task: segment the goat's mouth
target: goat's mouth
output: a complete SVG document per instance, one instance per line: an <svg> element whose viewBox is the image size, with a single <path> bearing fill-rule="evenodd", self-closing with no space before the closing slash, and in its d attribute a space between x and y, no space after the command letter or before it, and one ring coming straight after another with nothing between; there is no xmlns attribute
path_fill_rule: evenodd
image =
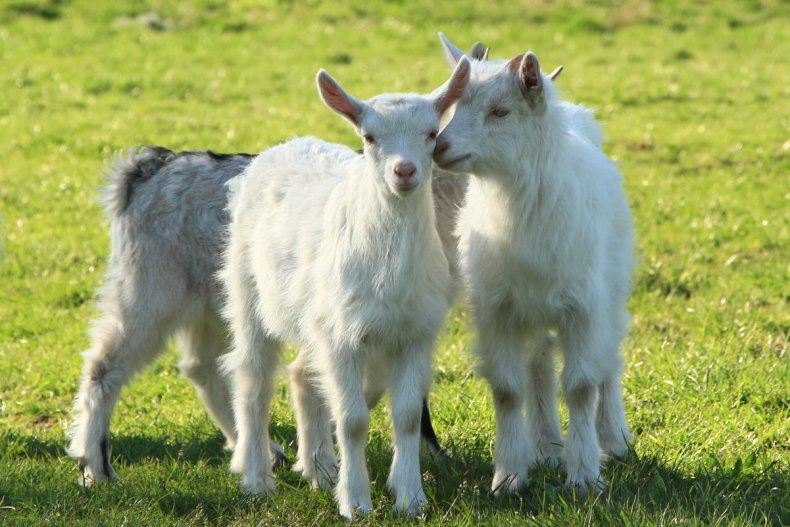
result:
<svg viewBox="0 0 790 527"><path fill-rule="evenodd" d="M472 154L467 154L451 159L447 160L441 159L435 159L435 161L440 168L446 169L450 169L454 166L456 166L470 158Z"/></svg>
<svg viewBox="0 0 790 527"><path fill-rule="evenodd" d="M402 181L397 181L392 183L391 187L395 194L402 197L406 196L413 192L417 188L418 184L416 182L410 181L406 182Z"/></svg>

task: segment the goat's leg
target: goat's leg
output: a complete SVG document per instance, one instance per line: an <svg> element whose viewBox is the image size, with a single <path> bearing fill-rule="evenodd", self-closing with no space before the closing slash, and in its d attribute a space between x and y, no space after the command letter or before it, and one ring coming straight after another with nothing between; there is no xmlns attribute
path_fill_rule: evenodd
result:
<svg viewBox="0 0 790 527"><path fill-rule="evenodd" d="M172 295L163 295L156 292L158 285L149 277L144 279L135 274L108 282L102 291L99 305L103 315L93 324L91 348L85 352L81 384L75 402L76 419L69 432L70 440L67 451L70 456L78 460L83 472L83 485L117 479L109 454L109 432L110 420L121 390L135 373L151 363L163 350L165 340L171 333L177 319L175 305L184 302L183 290L177 280L172 281ZM135 284L149 287L134 288Z"/></svg>
<svg viewBox="0 0 790 527"><path fill-rule="evenodd" d="M227 352L226 328L216 313L205 311L203 316L196 319L177 334L178 345L183 357L179 364L179 368L183 376L192 382L208 413L219 427L226 439L226 448L232 450L236 442L236 434L229 388L226 380L220 375L218 357Z"/></svg>
<svg viewBox="0 0 790 527"><path fill-rule="evenodd" d="M274 491L275 485L270 454L271 450L269 434L269 408L273 391L273 377L277 367L280 344L262 336L259 331L253 330L257 335L245 343L239 342L238 335L233 353L223 357L223 365L232 375L232 391L234 415L237 431L237 442L231 461L231 471L242 474L242 487L253 494L268 495Z"/></svg>
<svg viewBox="0 0 790 527"><path fill-rule="evenodd" d="M599 386L599 393L597 415L597 428L598 436L602 450L609 455L622 458L629 453L629 444L633 439L625 418L625 412L619 370L609 375Z"/></svg>
<svg viewBox="0 0 790 527"><path fill-rule="evenodd" d="M629 444L633 438L626 421L621 381L622 363L622 358L619 350L621 342L627 331L628 315L624 309L610 309L611 325L608 332L608 343L604 350L609 355L605 358L605 362L609 367L608 373L599 386L599 395L597 417L597 431L602 450L609 455L616 457L625 457L629 451Z"/></svg>
<svg viewBox="0 0 790 527"><path fill-rule="evenodd" d="M531 439L525 428L525 423L521 413L524 405L526 375L521 337L505 328L480 328L477 346L477 354L481 357L480 373L491 384L496 417L496 442L494 456L495 470L491 489L498 495L518 491L528 484L528 465L535 456Z"/></svg>
<svg viewBox="0 0 790 527"><path fill-rule="evenodd" d="M228 293L226 312L232 331L232 352L221 357L221 368L231 374L231 390L234 419L237 433L237 441L230 464L231 471L242 474L242 487L253 494L267 495L274 491L275 485L270 454L271 449L268 429L270 405L273 389L274 375L278 366L281 344L266 335L257 313L257 301L255 284L242 265L230 265L223 271ZM230 243L231 264L240 260L239 253L243 248Z"/></svg>
<svg viewBox="0 0 790 527"><path fill-rule="evenodd" d="M344 349L328 353L329 360L325 366L325 388L328 395L329 403L336 426L336 434L339 447L340 459L338 479L335 492L340 514L345 517L351 519L356 508L363 514L372 509L369 478L365 458L365 449L370 419L363 387L361 358L353 350Z"/></svg>
<svg viewBox="0 0 790 527"><path fill-rule="evenodd" d="M575 313L571 320L560 326L560 337L562 341L565 360L562 376L563 388L569 411L569 422L564 454L568 485L574 487L582 494L606 488L600 473L600 452L596 427L596 415L598 388L601 382L601 374L598 368L601 340L601 335L595 333L601 329L584 313Z"/></svg>
<svg viewBox="0 0 790 527"><path fill-rule="evenodd" d="M557 395L556 374L554 366L554 351L552 347L553 338L547 333L543 333L536 336L530 344L533 348L527 358L526 410L527 428L536 447L537 462L545 463L553 467L559 466L561 462L562 437L559 416Z"/></svg>
<svg viewBox="0 0 790 527"><path fill-rule="evenodd" d="M419 455L421 418L424 399L428 391L431 379L431 343L420 349L408 350L401 358L393 363L390 373L390 397L394 436L394 455L387 486L395 493L395 510L412 515L417 515L426 499L422 485Z"/></svg>
<svg viewBox="0 0 790 527"><path fill-rule="evenodd" d="M226 439L225 449L234 450L236 442L236 432L228 380L220 371L219 357L228 352L227 329L217 313L212 310L206 310L202 316L191 321L178 335L178 344L183 357L179 364L182 375L191 381L210 416L219 427ZM272 463L276 466L284 465L287 461L284 451L277 443L270 441Z"/></svg>
<svg viewBox="0 0 790 527"><path fill-rule="evenodd" d="M304 353L301 353L288 368L297 423L298 450L297 459L293 469L311 481L314 488L330 489L336 480L338 463L334 450L330 414L322 395L315 385L317 381L306 366Z"/></svg>

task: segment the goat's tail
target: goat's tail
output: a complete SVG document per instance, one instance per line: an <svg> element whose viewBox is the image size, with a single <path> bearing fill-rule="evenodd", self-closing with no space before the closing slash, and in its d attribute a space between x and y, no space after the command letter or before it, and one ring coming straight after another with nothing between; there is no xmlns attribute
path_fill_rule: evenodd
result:
<svg viewBox="0 0 790 527"><path fill-rule="evenodd" d="M124 155L118 157L111 167L106 172L107 185L104 190L102 201L110 218L117 217L125 211L132 197L133 192L136 185L150 178L169 162L176 154L170 150L157 146L144 146L128 150Z"/></svg>

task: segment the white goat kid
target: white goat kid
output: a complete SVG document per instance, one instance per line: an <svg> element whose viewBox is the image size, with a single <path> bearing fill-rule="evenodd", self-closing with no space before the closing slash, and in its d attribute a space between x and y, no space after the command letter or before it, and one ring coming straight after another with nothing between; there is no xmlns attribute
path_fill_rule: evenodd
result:
<svg viewBox="0 0 790 527"><path fill-rule="evenodd" d="M253 493L268 494L275 486L268 454L268 410L280 347L286 340L298 344L302 351L290 368L298 426L298 469L317 486L327 487L336 474L330 419L335 423L340 459L335 493L341 515L351 518L356 507L365 512L372 507L364 450L369 422L368 404L389 387L394 431L394 456L388 482L396 497L395 508L415 515L425 500L419 465L419 437L421 406L430 386L432 347L448 306L452 288L447 263L436 228L431 189L432 156L440 117L461 95L470 74L467 60L461 60L449 82L432 96L380 95L364 103L346 94L324 70L316 80L324 103L350 121L365 140L364 155L311 138L296 139L259 154L231 198L232 218L229 243L222 275L229 296L226 314L233 331L233 351L222 359L224 367L232 374L232 392L238 437L230 469L243 474L242 486Z"/></svg>
<svg viewBox="0 0 790 527"><path fill-rule="evenodd" d="M481 373L492 385L497 421L494 477L492 487L496 492L515 491L527 484L527 469L542 457L553 459L561 441L556 408L550 329L555 327L564 356L562 383L570 417L564 455L568 483L583 492L602 488L599 445L614 455L626 455L631 434L626 425L619 376L621 368L619 345L627 330L626 302L630 287L633 237L630 214L617 170L601 151L598 129L590 126L588 113L559 100L549 76L541 73L537 57L531 52L505 63L473 61L470 84L456 107L453 118L439 136L435 158L440 167L473 175L458 225L461 266L475 314ZM520 414L526 402L528 432Z"/></svg>

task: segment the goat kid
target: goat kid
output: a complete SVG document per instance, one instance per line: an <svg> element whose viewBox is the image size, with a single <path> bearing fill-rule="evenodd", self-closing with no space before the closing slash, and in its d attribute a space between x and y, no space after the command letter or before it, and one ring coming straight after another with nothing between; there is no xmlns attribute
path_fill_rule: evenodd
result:
<svg viewBox="0 0 790 527"><path fill-rule="evenodd" d="M274 479L268 459L268 413L274 376L283 342L297 343L302 351L289 368L297 416L298 469L317 486L328 487L335 478L335 461L329 417L335 424L340 457L335 494L341 515L351 518L356 507L366 513L372 506L364 452L369 422L369 406L388 386L394 427L394 456L387 485L395 492L395 509L415 515L425 500L419 466L419 430L422 405L430 384L432 347L452 296L448 266L436 228L430 177L433 151L440 117L461 95L468 79L469 64L462 58L449 82L432 96L382 94L364 103L349 95L323 70L316 79L323 100L330 108L350 121L364 139L364 155L311 138L296 139L259 154L231 196L232 223L222 276L229 297L225 312L233 333L233 351L222 358L224 368L232 375L232 394L238 441L230 468L242 474L243 488L262 495L274 490Z"/></svg>
<svg viewBox="0 0 790 527"><path fill-rule="evenodd" d="M600 148L600 134L588 111L559 100L550 76L541 73L537 57L531 51L508 62L472 61L470 83L436 145L435 160L441 168L472 174L458 226L460 260L478 330L479 371L492 386L497 422L493 491L499 493L516 491L527 484L527 468L542 459L554 462L559 456L562 440L556 406L551 329L555 329L564 357L562 384L570 417L564 453L567 483L584 493L604 487L600 474L600 447L616 456L626 455L631 434L626 424L621 390L619 345L627 330L627 305L632 267L633 236L630 216L619 173ZM526 406L527 427L520 412Z"/></svg>
<svg viewBox="0 0 790 527"><path fill-rule="evenodd" d="M109 428L111 416L123 386L163 351L166 340L175 333L183 356L179 366L182 374L192 382L209 413L225 435L228 449L235 445L235 433L228 388L215 360L227 350L226 326L219 316L219 288L215 277L227 223L225 183L237 175L250 163L251 157L245 154L223 155L209 151L175 153L162 147L147 147L131 152L129 158L117 162L109 174L104 200L111 223L111 250L105 282L99 292L100 317L93 324L91 346L85 353L81 384L75 403L75 421L69 430L70 442L66 451L80 463L83 485L117 478L109 456ZM285 460L282 450L272 443L272 455L279 460Z"/></svg>

